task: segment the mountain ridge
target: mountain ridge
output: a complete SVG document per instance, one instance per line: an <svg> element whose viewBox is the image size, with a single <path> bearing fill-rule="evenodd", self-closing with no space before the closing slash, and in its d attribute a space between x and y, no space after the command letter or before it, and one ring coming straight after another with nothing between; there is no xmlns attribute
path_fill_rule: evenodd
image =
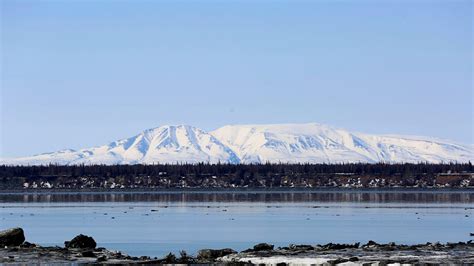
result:
<svg viewBox="0 0 474 266"><path fill-rule="evenodd" d="M463 162L472 161L474 156L474 145L466 144L430 137L395 135L379 135L354 132L318 123L307 123L303 124L268 124L226 125L210 132L188 125L165 125L147 129L131 137L113 141L108 144L79 150L65 149L53 152L18 158L0 158L0 164L19 165L33 165L53 163L68 165L77 164L138 164L167 163L196 163L200 162L217 163L263 163L268 162L279 163L330 163L363 162L371 163L384 162L396 163L405 162L429 162L433 163L448 162Z"/></svg>

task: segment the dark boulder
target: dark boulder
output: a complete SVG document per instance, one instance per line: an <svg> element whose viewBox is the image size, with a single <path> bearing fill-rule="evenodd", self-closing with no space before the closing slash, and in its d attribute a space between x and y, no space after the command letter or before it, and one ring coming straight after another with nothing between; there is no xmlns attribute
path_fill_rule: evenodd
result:
<svg viewBox="0 0 474 266"><path fill-rule="evenodd" d="M221 257L231 254L233 254L238 253L234 250L229 248L224 248L226 249L203 249L198 251L198 253L197 258L200 260L209 261L213 261L218 258Z"/></svg>
<svg viewBox="0 0 474 266"><path fill-rule="evenodd" d="M33 243L31 243L27 241L23 242L20 246L22 248L32 248L37 247L37 245Z"/></svg>
<svg viewBox="0 0 474 266"><path fill-rule="evenodd" d="M274 246L275 245L266 244L268 243L260 243L258 244L253 247L253 251L266 251L273 250Z"/></svg>
<svg viewBox="0 0 474 266"><path fill-rule="evenodd" d="M333 243L329 243L325 245L319 245L319 247L323 250L338 250L352 248L359 248L360 243L350 244L343 244Z"/></svg>
<svg viewBox="0 0 474 266"><path fill-rule="evenodd" d="M87 249L85 248L95 249L96 245L97 245L94 239L91 237L84 235L80 234L72 239L71 241L65 241L65 247L68 248L74 248Z"/></svg>
<svg viewBox="0 0 474 266"><path fill-rule="evenodd" d="M371 240L369 240L366 245L367 246L375 246L380 245L376 242Z"/></svg>
<svg viewBox="0 0 474 266"><path fill-rule="evenodd" d="M1 231L0 232L0 247L11 246L20 246L25 240L24 232L22 228L13 228Z"/></svg>
<svg viewBox="0 0 474 266"><path fill-rule="evenodd" d="M380 243L379 245L377 242L370 240L366 243L366 244L361 247L364 248L376 248L380 247Z"/></svg>

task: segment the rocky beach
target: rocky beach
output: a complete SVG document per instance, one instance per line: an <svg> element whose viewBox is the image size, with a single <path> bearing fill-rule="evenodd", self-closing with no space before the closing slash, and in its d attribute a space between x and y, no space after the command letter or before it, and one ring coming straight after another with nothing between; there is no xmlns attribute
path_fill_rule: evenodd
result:
<svg viewBox="0 0 474 266"><path fill-rule="evenodd" d="M0 264L28 264L32 263L49 264L53 263L70 264L188 264L264 264L271 265L304 264L335 265L339 264L372 265L407 264L417 264L421 263L434 264L474 264L474 241L451 243L429 243L413 245L402 245L393 243L381 244L371 241L365 244L344 244L330 243L323 245L292 245L275 248L272 244L261 243L240 252L229 248L217 249L203 249L198 251L196 255L188 255L184 250L178 255L170 253L162 258L145 256L137 257L99 247L92 237L81 234L66 242L64 246L47 247L28 242L22 228L12 228L0 232L0 260Z"/></svg>

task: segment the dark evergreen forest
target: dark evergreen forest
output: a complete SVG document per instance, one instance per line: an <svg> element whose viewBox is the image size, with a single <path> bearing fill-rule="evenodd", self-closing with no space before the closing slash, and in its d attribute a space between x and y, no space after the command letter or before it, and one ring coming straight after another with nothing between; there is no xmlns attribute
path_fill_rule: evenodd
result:
<svg viewBox="0 0 474 266"><path fill-rule="evenodd" d="M362 163L330 164L274 164L270 163L262 164L208 164L204 163L194 164L113 165L72 165L12 166L4 165L0 166L0 184L2 189L23 187L30 188L33 183L35 188L109 188L128 188L143 187L147 188L188 187L316 187L339 186L352 187L417 186L474 186L472 163L450 163L440 164L418 163L393 164L381 163L374 164Z"/></svg>

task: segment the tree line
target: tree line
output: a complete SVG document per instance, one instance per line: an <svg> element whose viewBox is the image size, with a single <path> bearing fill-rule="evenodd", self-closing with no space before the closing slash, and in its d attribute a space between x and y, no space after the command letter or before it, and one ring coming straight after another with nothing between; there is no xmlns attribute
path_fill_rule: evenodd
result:
<svg viewBox="0 0 474 266"><path fill-rule="evenodd" d="M94 176L107 177L130 176L169 176L173 177L186 176L193 176L197 178L204 175L221 176L253 176L258 175L263 176L275 174L280 175L286 175L305 174L303 175L338 174L373 175L383 176L400 175L409 175L451 173L472 173L473 169L472 163L443 163L439 164L425 163L377 163L373 164L367 163L314 164L308 163L291 163L293 164L279 163L249 164L233 164L223 163L211 164L207 163L187 164L159 164L111 165L88 165L84 164L78 165L61 165L57 164L26 166L0 165L0 178L25 177L58 176L76 178L74 177Z"/></svg>

